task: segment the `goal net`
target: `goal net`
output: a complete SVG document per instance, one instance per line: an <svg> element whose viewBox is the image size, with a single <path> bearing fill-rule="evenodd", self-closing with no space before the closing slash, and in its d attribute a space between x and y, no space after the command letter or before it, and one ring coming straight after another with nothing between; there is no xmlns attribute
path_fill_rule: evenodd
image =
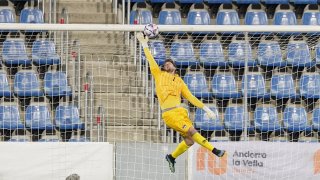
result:
<svg viewBox="0 0 320 180"><path fill-rule="evenodd" d="M52 160L58 151L67 158L71 154L63 153L69 142L83 147L81 161L71 161L84 164L76 174L86 174L80 179L101 178L110 174L116 179L305 179L318 179L320 175L320 147L319 143L320 97L320 78L318 66L320 62L320 27L282 26L159 26L160 35L148 43L152 55L160 67L168 58L173 59L178 69L177 73L184 81L193 95L199 99L215 113L215 119L209 119L203 110L182 99L182 106L186 108L195 128L217 148L226 150L227 156L218 158L210 152L196 144L176 160L176 173L171 173L165 158L165 154L170 154L184 138L166 125L162 120L161 111L156 94L155 83L141 45L136 38L137 33L143 31L144 25L31 25L27 27L20 24L4 24L3 28L10 32L2 36L2 81L7 82L9 89L2 89L3 96L0 107L3 141L62 142L63 146L50 145L45 147ZM46 163L55 165L48 176L53 179L60 178L74 170L67 159L61 159ZM87 146L99 144L113 145L104 155L98 149L91 149ZM18 112L19 118L13 119ZM93 163L95 168L88 168Z"/></svg>

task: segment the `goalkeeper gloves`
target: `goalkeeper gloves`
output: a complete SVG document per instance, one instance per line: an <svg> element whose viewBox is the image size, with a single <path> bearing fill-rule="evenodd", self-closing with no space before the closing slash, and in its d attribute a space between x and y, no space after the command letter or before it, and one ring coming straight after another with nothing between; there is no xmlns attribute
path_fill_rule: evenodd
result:
<svg viewBox="0 0 320 180"><path fill-rule="evenodd" d="M208 108L210 107L204 106L203 109L207 114L207 116L211 119L216 119L216 115L213 111Z"/></svg>
<svg viewBox="0 0 320 180"><path fill-rule="evenodd" d="M141 44L143 48L148 48L148 39L149 41L148 37L143 35L144 34L140 32L137 34L137 38Z"/></svg>

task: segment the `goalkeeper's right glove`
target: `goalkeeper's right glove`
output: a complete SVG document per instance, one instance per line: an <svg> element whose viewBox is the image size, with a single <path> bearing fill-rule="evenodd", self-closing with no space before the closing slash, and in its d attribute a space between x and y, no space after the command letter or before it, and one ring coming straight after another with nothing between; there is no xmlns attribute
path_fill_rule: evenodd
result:
<svg viewBox="0 0 320 180"><path fill-rule="evenodd" d="M143 35L144 34L140 32L137 34L137 38L141 44L143 48L148 48L148 39L149 41L148 37Z"/></svg>
<svg viewBox="0 0 320 180"><path fill-rule="evenodd" d="M216 115L209 107L205 106L204 105L203 109L207 114L207 116L211 119L216 119Z"/></svg>

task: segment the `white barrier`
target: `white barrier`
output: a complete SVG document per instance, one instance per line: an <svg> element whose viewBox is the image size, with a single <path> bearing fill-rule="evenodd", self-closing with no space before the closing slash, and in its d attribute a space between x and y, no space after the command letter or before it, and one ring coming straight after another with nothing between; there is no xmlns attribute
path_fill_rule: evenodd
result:
<svg viewBox="0 0 320 180"><path fill-rule="evenodd" d="M113 179L113 145L108 143L58 143L56 142L52 143L48 142L40 143L20 143L9 142L7 143L0 143L0 147L1 151L0 156L0 180L42 180L46 179L59 180L64 180L69 176L73 174L77 174L81 180L93 180Z"/></svg>
<svg viewBox="0 0 320 180"><path fill-rule="evenodd" d="M220 142L218 143L213 143L215 146L225 150L229 153L222 158L218 158L202 147L196 145L191 148L188 156L189 160L188 167L188 177L193 180L200 179L226 179L230 180L237 179L258 179L262 180L267 179L282 179L299 180L303 179L318 180L320 179L320 143L296 143L274 142Z"/></svg>

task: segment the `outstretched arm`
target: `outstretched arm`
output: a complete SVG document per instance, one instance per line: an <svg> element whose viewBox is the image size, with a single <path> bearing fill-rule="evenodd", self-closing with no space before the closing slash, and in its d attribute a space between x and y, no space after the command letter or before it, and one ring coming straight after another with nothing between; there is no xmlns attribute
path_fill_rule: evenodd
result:
<svg viewBox="0 0 320 180"><path fill-rule="evenodd" d="M204 105L199 99L192 95L192 94L185 83L183 81L182 96L187 99L190 103L199 108L202 108L207 114L209 118L214 119L216 118L216 116L214 112L210 110L210 108Z"/></svg>
<svg viewBox="0 0 320 180"><path fill-rule="evenodd" d="M161 71L161 70L157 63L154 59L148 47L148 37L143 35L142 33L138 33L137 36L137 38L140 42L143 48L147 61L149 62L150 70L153 76L154 76L160 73Z"/></svg>

